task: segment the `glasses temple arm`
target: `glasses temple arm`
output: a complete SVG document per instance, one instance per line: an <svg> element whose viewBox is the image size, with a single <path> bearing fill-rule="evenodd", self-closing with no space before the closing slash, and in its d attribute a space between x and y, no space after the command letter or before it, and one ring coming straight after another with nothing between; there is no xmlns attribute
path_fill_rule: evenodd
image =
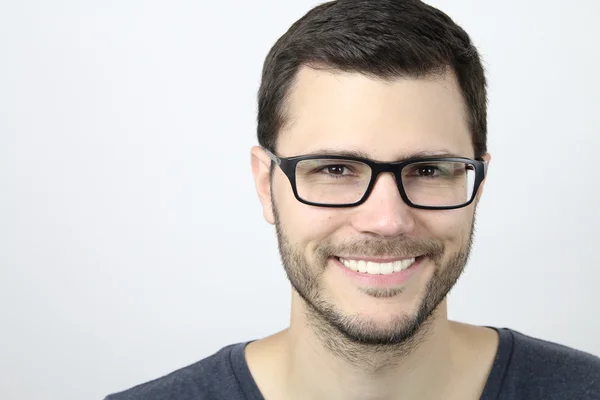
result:
<svg viewBox="0 0 600 400"><path fill-rule="evenodd" d="M281 164L281 159L273 153L267 149L264 149L265 152L269 157L272 161L279 165Z"/></svg>

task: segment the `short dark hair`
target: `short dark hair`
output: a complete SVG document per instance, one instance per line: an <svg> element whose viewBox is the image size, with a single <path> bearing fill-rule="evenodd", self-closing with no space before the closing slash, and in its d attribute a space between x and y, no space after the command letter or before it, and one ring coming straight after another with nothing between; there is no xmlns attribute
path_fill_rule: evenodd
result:
<svg viewBox="0 0 600 400"><path fill-rule="evenodd" d="M265 59L258 97L258 116L257 133L259 145L274 152L279 132L286 123L286 100L299 69L303 66L348 72L357 72L380 79L389 80L403 76L418 78L442 74L450 68L454 73L465 101L467 122L470 129L476 158L481 157L487 150L487 109L486 78L479 54L467 33L443 12L418 0L341 0L324 3L314 8L293 24L289 29L273 46Z"/></svg>

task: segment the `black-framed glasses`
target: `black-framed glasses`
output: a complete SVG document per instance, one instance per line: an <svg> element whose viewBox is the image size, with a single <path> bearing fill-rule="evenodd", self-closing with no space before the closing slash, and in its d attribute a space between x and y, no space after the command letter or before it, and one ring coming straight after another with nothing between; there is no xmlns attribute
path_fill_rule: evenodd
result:
<svg viewBox="0 0 600 400"><path fill-rule="evenodd" d="M371 193L379 174L389 172L394 175L401 197L406 204L414 208L434 210L445 210L465 207L472 203L480 186L486 175L487 161L456 157L437 157L415 158L400 162L385 163L364 158L335 155L304 155L285 158L280 157L265 149L271 160L277 164L288 178L296 199L304 204L325 207L350 207L357 206L365 202Z"/></svg>

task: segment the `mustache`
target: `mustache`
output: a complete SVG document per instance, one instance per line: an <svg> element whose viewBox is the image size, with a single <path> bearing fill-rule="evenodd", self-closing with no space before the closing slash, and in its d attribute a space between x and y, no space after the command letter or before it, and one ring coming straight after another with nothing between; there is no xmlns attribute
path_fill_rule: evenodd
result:
<svg viewBox="0 0 600 400"><path fill-rule="evenodd" d="M316 255L324 261L329 258L335 256L339 256L358 255L366 257L395 257L400 258L421 255L436 259L442 256L444 252L444 247L443 242L431 239L404 237L395 237L388 239L369 239L365 238L346 241L340 243L324 242L319 245L315 251Z"/></svg>

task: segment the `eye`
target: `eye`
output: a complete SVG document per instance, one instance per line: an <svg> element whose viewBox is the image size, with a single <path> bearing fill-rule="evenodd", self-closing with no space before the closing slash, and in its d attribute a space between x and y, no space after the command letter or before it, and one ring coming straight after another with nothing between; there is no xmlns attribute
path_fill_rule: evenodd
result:
<svg viewBox="0 0 600 400"><path fill-rule="evenodd" d="M355 169L350 166L346 164L331 164L327 165L324 165L314 169L313 174L320 174L333 177L344 177L351 176L355 174Z"/></svg>
<svg viewBox="0 0 600 400"><path fill-rule="evenodd" d="M332 165L321 168L321 171L333 175L337 175L339 176L346 175L351 172L350 171L348 167L343 165Z"/></svg>
<svg viewBox="0 0 600 400"><path fill-rule="evenodd" d="M434 177L439 176L440 172L439 168L437 166L429 165L422 165L417 167L416 166L414 174L418 176L425 177Z"/></svg>
<svg viewBox="0 0 600 400"><path fill-rule="evenodd" d="M316 179L326 180L327 179L342 179L343 177L344 182L349 182L348 179L369 178L371 170L368 165L358 161L343 159L338 159L320 158L318 159L309 159L300 161L297 165L296 170L296 177L299 179L311 179L314 183Z"/></svg>

